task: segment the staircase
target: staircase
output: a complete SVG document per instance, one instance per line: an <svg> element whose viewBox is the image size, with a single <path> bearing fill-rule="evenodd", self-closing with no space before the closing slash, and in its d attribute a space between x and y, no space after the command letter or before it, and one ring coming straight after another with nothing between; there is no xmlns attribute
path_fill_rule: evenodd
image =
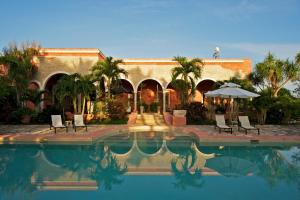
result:
<svg viewBox="0 0 300 200"><path fill-rule="evenodd" d="M154 113L143 113L145 114L138 115L137 118L135 125L139 125L143 126L141 125L156 126L162 126L166 125L164 119L162 115Z"/></svg>

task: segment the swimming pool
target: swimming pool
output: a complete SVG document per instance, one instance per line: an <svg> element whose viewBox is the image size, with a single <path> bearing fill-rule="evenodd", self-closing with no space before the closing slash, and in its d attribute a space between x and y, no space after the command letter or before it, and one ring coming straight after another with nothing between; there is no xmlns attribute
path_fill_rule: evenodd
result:
<svg viewBox="0 0 300 200"><path fill-rule="evenodd" d="M199 143L198 139L189 135L152 132L145 133L126 133L114 134L101 139L92 145L43 144L35 145L0 145L0 199L61 199L65 198L78 199L210 199L300 199L300 149L296 146L269 146L253 145L245 146L237 145L225 146L221 145L215 146Z"/></svg>

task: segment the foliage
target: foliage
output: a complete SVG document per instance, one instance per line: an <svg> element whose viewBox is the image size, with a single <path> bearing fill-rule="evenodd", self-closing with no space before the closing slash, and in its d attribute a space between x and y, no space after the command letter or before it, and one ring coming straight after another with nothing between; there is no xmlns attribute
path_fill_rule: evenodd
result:
<svg viewBox="0 0 300 200"><path fill-rule="evenodd" d="M23 107L21 108L20 108L10 113L8 117L8 121L11 123L18 123L16 124L21 123L22 118L25 116L29 116L34 117L36 116L36 112L28 108L24 107Z"/></svg>
<svg viewBox="0 0 300 200"><path fill-rule="evenodd" d="M288 60L281 60L275 57L273 54L269 53L266 57L263 62L256 64L256 69L254 73L249 76L249 77L253 82L253 84L258 85L262 85L263 87L266 83L266 86L271 89L271 94L274 98L278 96L278 92L290 81L294 81L299 80L300 76L300 61L298 60L300 52L296 57L295 62Z"/></svg>
<svg viewBox="0 0 300 200"><path fill-rule="evenodd" d="M50 124L51 120L51 115L56 115L60 114L59 110L54 106L50 107L48 107L42 110L42 112L40 112L36 115L37 116L33 118L33 121L39 123L45 123Z"/></svg>
<svg viewBox="0 0 300 200"><path fill-rule="evenodd" d="M269 109L267 113L267 117L266 122L270 124L275 124L288 123L292 116L295 116L298 111L299 113L300 108L297 107L297 104L295 100L290 97L286 95L279 96L279 97L275 99L274 98L272 104Z"/></svg>
<svg viewBox="0 0 300 200"><path fill-rule="evenodd" d="M267 89L260 92L261 96L256 98L251 102L252 106L255 110L257 115L257 119L258 123L262 124L266 123L273 124L277 124L286 123L292 118L298 118L295 116L300 116L300 109L299 105L300 100L299 99L295 99L291 94L289 90L282 88L278 94L278 97L271 97L271 91Z"/></svg>
<svg viewBox="0 0 300 200"><path fill-rule="evenodd" d="M206 114L207 110L202 103L198 102L192 102L188 104L183 107L187 110L187 114L186 116L187 120L187 124L201 124L206 122L207 118L206 119Z"/></svg>
<svg viewBox="0 0 300 200"><path fill-rule="evenodd" d="M11 93L11 86L10 86L8 81L6 77L4 77L0 76L0 103L4 103L8 98Z"/></svg>
<svg viewBox="0 0 300 200"><path fill-rule="evenodd" d="M109 118L115 120L120 119L124 119L126 116L126 110L124 106L121 102L115 100L111 100L109 101L108 101L107 105L107 109Z"/></svg>
<svg viewBox="0 0 300 200"><path fill-rule="evenodd" d="M82 107L82 114L84 114L85 110L85 108L86 100L90 100L90 94L91 96L96 89L92 81L91 80L91 75L81 75L83 76L78 76L78 80L76 80L76 84L77 92L81 94L82 94L83 98Z"/></svg>
<svg viewBox="0 0 300 200"><path fill-rule="evenodd" d="M158 102L152 102L154 103L150 104L150 111L152 112L156 112L159 110L157 110L159 105Z"/></svg>
<svg viewBox="0 0 300 200"><path fill-rule="evenodd" d="M189 90L191 91L191 95L194 95L196 86L194 81L200 78L201 78L203 63L201 59L195 58L191 60L189 60L185 57L177 56L178 57L174 57L174 61L178 62L179 66L176 67L172 69L172 83L174 87L181 91L181 102L183 105L187 102L189 94ZM178 79L183 80L183 82L181 81L175 81Z"/></svg>
<svg viewBox="0 0 300 200"><path fill-rule="evenodd" d="M293 92L294 92L295 95L300 98L300 80L296 82L296 87Z"/></svg>
<svg viewBox="0 0 300 200"><path fill-rule="evenodd" d="M10 82L14 87L16 91L18 106L21 103L20 98L27 87L30 80L36 71L37 69L36 65L34 62L34 57L38 55L40 46L34 42L31 43L22 43L19 48L18 45L14 43L10 44L3 49L3 54L0 58L0 63L8 67L8 78Z"/></svg>
<svg viewBox="0 0 300 200"><path fill-rule="evenodd" d="M54 85L53 91L55 96L58 100L60 104L63 108L64 110L64 105L67 97L73 98L72 99L74 113L77 113L77 102L78 90L76 86L76 79L81 75L74 73L76 74L68 75L64 75L60 78L55 86Z"/></svg>
<svg viewBox="0 0 300 200"><path fill-rule="evenodd" d="M57 98L60 104L63 108L66 101L67 96L68 97L72 98L74 113L77 113L77 98L80 93L83 97L83 101L81 106L82 108L82 114L83 114L86 102L86 99L90 100L90 95L95 91L95 87L92 82L91 80L91 76L89 75L82 76L82 75L76 73L69 75L65 75L59 80L58 81L53 90L56 98Z"/></svg>
<svg viewBox="0 0 300 200"><path fill-rule="evenodd" d="M106 57L105 60L102 61L98 61L92 68L92 73L96 80L100 81L104 78L108 79L106 81L108 90L108 94L107 97L110 98L111 98L111 94L112 84L114 83L118 83L121 77L120 77L122 74L126 76L128 75L128 72L124 69L119 68L119 64L123 63L123 61L121 60L115 60L111 57Z"/></svg>

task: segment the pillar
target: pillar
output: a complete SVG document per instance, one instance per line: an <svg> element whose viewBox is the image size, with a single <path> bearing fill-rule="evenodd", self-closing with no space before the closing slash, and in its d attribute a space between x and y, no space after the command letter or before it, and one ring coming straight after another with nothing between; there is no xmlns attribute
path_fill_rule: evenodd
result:
<svg viewBox="0 0 300 200"><path fill-rule="evenodd" d="M134 92L134 111L137 112L137 92Z"/></svg>
<svg viewBox="0 0 300 200"><path fill-rule="evenodd" d="M166 112L166 95L167 91L165 90L163 90L163 113Z"/></svg>

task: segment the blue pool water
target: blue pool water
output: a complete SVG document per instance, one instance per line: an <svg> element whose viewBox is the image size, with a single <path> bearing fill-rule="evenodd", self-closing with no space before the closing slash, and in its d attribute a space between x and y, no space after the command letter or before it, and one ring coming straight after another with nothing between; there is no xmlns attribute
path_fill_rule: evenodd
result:
<svg viewBox="0 0 300 200"><path fill-rule="evenodd" d="M0 145L0 199L26 199L47 200L68 198L69 199L185 199L252 199L273 199L300 199L300 149L296 146L263 146L259 145L243 146L210 146L200 143L198 139L188 135L151 132L147 133L124 133L102 138L93 145L56 145L50 144L28 145Z"/></svg>

